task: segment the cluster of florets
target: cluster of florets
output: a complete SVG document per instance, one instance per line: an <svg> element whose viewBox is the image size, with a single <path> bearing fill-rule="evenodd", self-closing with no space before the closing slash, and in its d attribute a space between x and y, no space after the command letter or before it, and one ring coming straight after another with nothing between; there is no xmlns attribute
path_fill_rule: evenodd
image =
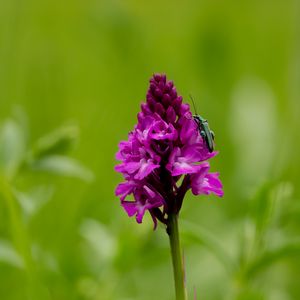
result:
<svg viewBox="0 0 300 300"><path fill-rule="evenodd" d="M190 189L194 195L215 193L218 197L223 195L222 185L218 173L209 173L210 166L207 160L216 155L216 152L209 153L205 142L199 132L197 124L194 120L188 104L182 103L182 97L178 95L172 81L167 81L166 76L156 74L150 80L150 86L146 96L146 103L141 103L141 111L138 115L138 122L133 131L129 133L128 140L120 142L116 158L122 162L114 169L123 174L125 182L118 185L116 189L116 195L120 197L121 204L129 216L136 216L137 223L141 223L145 212L149 211L156 227L157 219L166 224L168 213L179 213L185 193ZM126 200L127 196L132 194L134 201Z"/></svg>

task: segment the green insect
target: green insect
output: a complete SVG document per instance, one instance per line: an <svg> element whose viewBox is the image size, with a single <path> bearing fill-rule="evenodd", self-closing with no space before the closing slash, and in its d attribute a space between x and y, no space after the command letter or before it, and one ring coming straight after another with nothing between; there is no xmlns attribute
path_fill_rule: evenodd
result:
<svg viewBox="0 0 300 300"><path fill-rule="evenodd" d="M215 136L213 131L211 131L207 120L197 114L196 110L194 101L191 95L190 95L196 114L192 116L194 117L193 118L197 124L199 132L206 144L209 151L209 152L213 152L214 148L214 140Z"/></svg>

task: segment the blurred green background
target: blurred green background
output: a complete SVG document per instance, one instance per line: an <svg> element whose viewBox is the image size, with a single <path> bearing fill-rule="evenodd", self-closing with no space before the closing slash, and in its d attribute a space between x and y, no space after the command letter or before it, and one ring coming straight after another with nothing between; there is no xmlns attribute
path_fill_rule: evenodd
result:
<svg viewBox="0 0 300 300"><path fill-rule="evenodd" d="M175 299L168 239L162 226L154 231L149 217L140 225L127 217L114 194L114 188L122 178L113 171L117 145L134 126L140 103L145 97L150 76L155 72L163 72L174 81L178 91L187 102L189 92L194 96L199 112L207 118L216 135L216 144L220 154L212 161L212 170L220 171L225 191L224 198L186 196L181 215L181 230L190 300L196 294L198 299L266 299L279 300L300 299L300 206L299 201L300 129L300 0L272 1L197 1L71 0L0 0L0 300L30 299L37 300L84 299L88 300Z"/></svg>

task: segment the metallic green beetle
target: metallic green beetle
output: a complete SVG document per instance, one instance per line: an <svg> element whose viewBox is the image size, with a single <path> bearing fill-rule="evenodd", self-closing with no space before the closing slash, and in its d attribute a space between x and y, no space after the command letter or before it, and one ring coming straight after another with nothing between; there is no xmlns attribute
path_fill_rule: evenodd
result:
<svg viewBox="0 0 300 300"><path fill-rule="evenodd" d="M191 100L192 100L196 115L193 115L193 118L197 124L199 132L206 144L209 151L209 152L213 152L214 148L214 138L215 136L213 131L211 131L207 120L197 114L195 106L194 101L191 95L190 96Z"/></svg>

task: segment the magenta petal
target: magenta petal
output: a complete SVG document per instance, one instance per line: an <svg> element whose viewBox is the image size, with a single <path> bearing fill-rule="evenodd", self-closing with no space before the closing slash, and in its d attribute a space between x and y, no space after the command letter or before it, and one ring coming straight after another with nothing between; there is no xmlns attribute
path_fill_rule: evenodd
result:
<svg viewBox="0 0 300 300"><path fill-rule="evenodd" d="M180 162L176 162L173 166L172 173L171 171L172 176L178 176L184 174L192 174L197 172L198 171L198 167L197 165L193 165L188 163L184 161Z"/></svg>
<svg viewBox="0 0 300 300"><path fill-rule="evenodd" d="M151 190L149 187L145 186L140 186L139 188L135 189L134 194L135 201L130 202L128 201L121 201L121 204L127 213L130 217L135 215L138 223L141 223L146 210L150 210L154 208L162 206L164 202L161 196L155 190ZM123 188L122 186L121 189Z"/></svg>
<svg viewBox="0 0 300 300"><path fill-rule="evenodd" d="M173 151L170 156L169 162L166 167L171 172L172 176L176 176L184 174L191 174L196 173L199 169L199 165L195 164L199 161L199 153L196 148L192 146L189 146L181 150L178 147L173 149Z"/></svg>
<svg viewBox="0 0 300 300"><path fill-rule="evenodd" d="M194 144L196 141L199 134L197 126L191 115L190 114L187 118L186 116L181 118L182 125L180 133L180 137L181 141L184 145Z"/></svg>
<svg viewBox="0 0 300 300"><path fill-rule="evenodd" d="M138 171L134 177L135 179L139 179L140 180L144 178L150 174L153 170L159 167L159 165L153 163L151 159L148 160L142 159L139 164L139 166L140 166Z"/></svg>
<svg viewBox="0 0 300 300"><path fill-rule="evenodd" d="M127 195L131 194L134 190L134 189L137 185L137 183L131 180L123 183L120 183L117 187L115 191L115 195L118 196L120 196L121 201L123 201L127 196Z"/></svg>
<svg viewBox="0 0 300 300"><path fill-rule="evenodd" d="M130 174L134 173L134 172L138 171L141 165L141 162L126 162L128 163L124 164L124 170Z"/></svg>
<svg viewBox="0 0 300 300"><path fill-rule="evenodd" d="M145 210L148 208L144 206L137 210L136 219L137 223L142 223L143 217L145 213Z"/></svg>
<svg viewBox="0 0 300 300"><path fill-rule="evenodd" d="M177 132L172 124L168 124L165 122L161 120L160 120L154 123L153 123L153 124L149 130L149 137L155 140L176 140L177 138Z"/></svg>
<svg viewBox="0 0 300 300"><path fill-rule="evenodd" d="M209 169L209 167L208 163L203 163L201 169L195 174L191 175L191 183L192 193L195 195L204 194L208 194L213 193L220 197L224 196L223 195L222 184L219 178L218 179L219 175L218 173L208 173Z"/></svg>
<svg viewBox="0 0 300 300"><path fill-rule="evenodd" d="M121 204L127 213L129 217L131 217L135 215L137 211L136 204L135 202L123 201Z"/></svg>
<svg viewBox="0 0 300 300"><path fill-rule="evenodd" d="M215 194L220 197L222 197L224 194L223 190L223 186L219 178L219 173L210 173L206 175L205 179L207 179L208 184L206 188L205 188L209 194L210 191L211 192Z"/></svg>
<svg viewBox="0 0 300 300"><path fill-rule="evenodd" d="M201 159L201 154L195 146L196 145L189 145L185 147L183 147L182 152L182 156L186 158L187 161L192 162L199 162Z"/></svg>

